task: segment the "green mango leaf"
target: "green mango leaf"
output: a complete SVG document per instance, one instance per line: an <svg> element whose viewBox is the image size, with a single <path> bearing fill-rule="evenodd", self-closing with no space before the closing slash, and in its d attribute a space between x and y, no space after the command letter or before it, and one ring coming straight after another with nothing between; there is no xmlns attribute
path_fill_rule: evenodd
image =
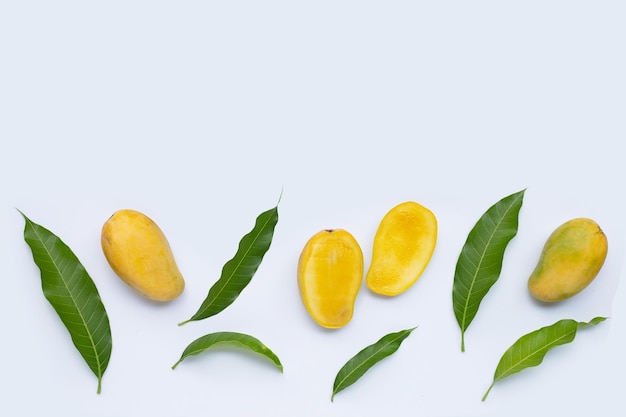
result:
<svg viewBox="0 0 626 417"><path fill-rule="evenodd" d="M569 343L573 341L579 329L598 324L606 319L606 317L596 317L587 323L568 319L561 320L549 326L544 327L525 335L520 338L504 353L497 366L492 384L484 395L481 401L485 401L488 395L495 383L505 378L521 371L527 368L540 365L548 351L557 346Z"/></svg>
<svg viewBox="0 0 626 417"><path fill-rule="evenodd" d="M398 332L387 334L375 343L364 348L347 362L340 370L335 379L331 399L332 403L336 394L353 384L360 378L373 366L380 361L396 352L401 344L410 334L416 328L412 328Z"/></svg>
<svg viewBox="0 0 626 417"><path fill-rule="evenodd" d="M271 360L281 373L283 372L283 367L278 357L267 347L260 341L254 337L246 334L231 332L217 332L202 336L190 343L181 356L181 358L171 367L174 369L186 358L190 356L199 354L218 344L223 345L228 345L246 349L255 352L264 356Z"/></svg>
<svg viewBox="0 0 626 417"><path fill-rule="evenodd" d="M25 220L24 239L31 249L35 263L41 271L41 279L44 296L55 310L69 332L74 345L98 379L97 393L101 393L101 381L108 364L112 349L112 339L108 316L95 284L72 250L59 238L47 229L33 222L20 211Z"/></svg>
<svg viewBox="0 0 626 417"><path fill-rule="evenodd" d="M271 244L275 227L278 221L278 208L277 206L260 214L257 218L254 228L242 238L235 256L224 265L219 280L211 287L207 296L196 313L189 319L179 323L179 326L189 322L205 319L219 313L232 304L249 283L256 272Z"/></svg>
<svg viewBox="0 0 626 417"><path fill-rule="evenodd" d="M504 198L489 208L481 217L470 232L459 256L456 266L452 293L453 309L461 331L461 350L465 352L465 332L474 318L484 297L500 276L505 249L512 238L517 234L518 226L518 217L523 201L525 189Z"/></svg>

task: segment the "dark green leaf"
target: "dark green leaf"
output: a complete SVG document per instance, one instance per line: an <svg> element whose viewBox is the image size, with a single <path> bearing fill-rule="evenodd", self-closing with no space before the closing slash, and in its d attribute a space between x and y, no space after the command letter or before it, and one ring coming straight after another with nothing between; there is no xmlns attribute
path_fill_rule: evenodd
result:
<svg viewBox="0 0 626 417"><path fill-rule="evenodd" d="M595 325L605 320L605 317L597 317L586 323L569 319L561 320L549 326L544 327L525 335L520 338L504 353L497 366L492 384L482 398L484 402L495 383L526 368L537 366L541 364L548 351L557 346L572 342L576 336L577 330L588 326Z"/></svg>
<svg viewBox="0 0 626 417"><path fill-rule="evenodd" d="M34 261L41 271L41 279L44 296L55 310L69 332L75 346L98 379L97 393L101 392L101 381L109 361L112 348L112 340L108 317L94 282L70 248L55 235L44 227L34 223L22 213L25 220L24 238L32 251Z"/></svg>
<svg viewBox="0 0 626 417"><path fill-rule="evenodd" d="M235 301L235 300L249 283L256 272L271 244L275 227L278 221L278 206L260 214L257 218L254 228L242 238L235 256L224 265L219 280L211 287L207 296L196 313L189 319L180 323L182 325L188 322L200 320L210 317L219 313Z"/></svg>
<svg viewBox="0 0 626 417"><path fill-rule="evenodd" d="M504 198L489 208L478 221L470 232L460 254L456 265L452 295L453 307L456 318L461 330L461 351L465 350L464 336L466 330L474 318L482 300L492 286L500 277L505 249L512 238L517 234L518 226L518 217L523 201L525 189Z"/></svg>
<svg viewBox="0 0 626 417"><path fill-rule="evenodd" d="M370 369L370 368L383 359L395 353L401 344L415 328L388 334L383 337L375 343L366 347L348 361L340 370L335 378L331 400L332 402L336 394L354 383Z"/></svg>
<svg viewBox="0 0 626 417"><path fill-rule="evenodd" d="M199 354L218 344L223 344L230 345L247 349L262 355L271 360L282 373L283 367L278 357L273 352L257 339L249 335L233 332L217 332L202 336L190 343L183 353L181 357L171 368L174 369L186 358L190 356Z"/></svg>

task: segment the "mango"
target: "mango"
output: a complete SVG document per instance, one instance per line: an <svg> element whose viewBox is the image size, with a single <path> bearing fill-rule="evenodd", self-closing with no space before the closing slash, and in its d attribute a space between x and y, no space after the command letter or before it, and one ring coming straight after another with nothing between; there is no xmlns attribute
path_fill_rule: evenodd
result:
<svg viewBox="0 0 626 417"><path fill-rule="evenodd" d="M357 241L350 233L342 229L327 229L319 232L312 236L306 244L300 256L298 266L298 283L300 295L306 309L312 318L322 327L334 329L342 327L351 321L353 314L355 301L363 280L364 262L361 248Z"/></svg>
<svg viewBox="0 0 626 417"><path fill-rule="evenodd" d="M396 206L389 210L380 223L374 239L371 263L366 276L366 282L371 291L382 295L391 296L399 295L409 289L421 276L429 263L434 251L437 241L438 225L436 217L429 209L415 202L407 201Z"/></svg>
<svg viewBox="0 0 626 417"><path fill-rule="evenodd" d="M115 212L103 225L101 235L101 245L106 259L113 270L123 281L140 294L152 300L159 301L169 301L175 299L183 292L185 285L184 279L176 263L167 238L155 222L143 213L134 210L124 209Z"/></svg>
<svg viewBox="0 0 626 417"><path fill-rule="evenodd" d="M604 263L608 249L607 237L596 222L587 218L577 218L566 222L553 231L547 240L542 251L537 265L531 274L528 281L528 288L532 296L541 301L548 302L558 302L569 298L579 293L589 285L598 274Z"/></svg>

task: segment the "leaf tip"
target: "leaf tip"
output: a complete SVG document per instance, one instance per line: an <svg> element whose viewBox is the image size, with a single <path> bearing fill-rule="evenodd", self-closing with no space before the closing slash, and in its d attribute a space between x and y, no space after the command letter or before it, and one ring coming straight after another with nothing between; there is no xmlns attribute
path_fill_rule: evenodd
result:
<svg viewBox="0 0 626 417"><path fill-rule="evenodd" d="M277 201L276 205L277 207L280 203L283 195L284 189L284 185L282 188L281 186L281 191L279 195L278 201Z"/></svg>
<svg viewBox="0 0 626 417"><path fill-rule="evenodd" d="M579 328L582 328L590 326L594 326L608 319L610 317L598 316L596 317L595 317L587 323L581 322L578 324Z"/></svg>
<svg viewBox="0 0 626 417"><path fill-rule="evenodd" d="M30 221L30 219L19 209L17 207L16 209L20 215L25 219L23 220Z"/></svg>

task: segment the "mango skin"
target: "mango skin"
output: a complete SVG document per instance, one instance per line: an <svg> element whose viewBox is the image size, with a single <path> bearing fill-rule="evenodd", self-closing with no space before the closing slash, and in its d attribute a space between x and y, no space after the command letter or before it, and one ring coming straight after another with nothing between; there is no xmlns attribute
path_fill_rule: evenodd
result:
<svg viewBox="0 0 626 417"><path fill-rule="evenodd" d="M183 292L185 285L184 279L176 263L168 241L162 231L154 221L144 214L134 210L124 209L116 212L103 224L101 235L101 245L106 259L113 270L123 281L136 291L149 299L157 301L169 301L175 299Z"/></svg>
<svg viewBox="0 0 626 417"><path fill-rule="evenodd" d="M604 264L608 250L608 243L606 235L595 221L587 218L575 218L561 225L549 236L545 244L536 267L530 276L528 282L528 289L533 297L544 302L558 302L574 296L587 287L595 278Z"/></svg>
<svg viewBox="0 0 626 417"><path fill-rule="evenodd" d="M353 314L355 301L363 280L364 264L362 251L356 239L348 232L342 229L325 229L312 236L306 244L300 256L298 266L298 283L300 295L304 305L310 315L320 326L331 329L341 328L351 321Z"/></svg>
<svg viewBox="0 0 626 417"><path fill-rule="evenodd" d="M388 296L396 296L408 290L422 275L432 256L437 242L438 225L436 217L429 209L415 202L407 201L394 207L383 217L375 236L372 255L372 260L366 278L366 283L370 290L376 293Z"/></svg>

